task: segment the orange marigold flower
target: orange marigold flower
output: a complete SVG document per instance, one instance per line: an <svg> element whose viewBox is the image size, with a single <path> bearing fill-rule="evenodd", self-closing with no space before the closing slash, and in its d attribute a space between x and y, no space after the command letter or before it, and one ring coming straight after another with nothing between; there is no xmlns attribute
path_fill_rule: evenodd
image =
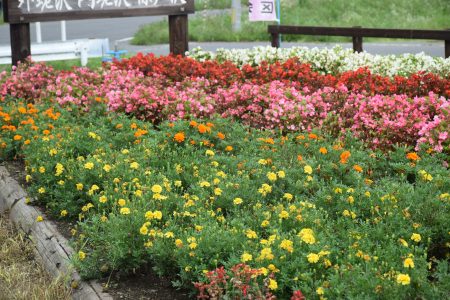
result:
<svg viewBox="0 0 450 300"><path fill-rule="evenodd" d="M28 139L24 141L24 144L27 145L31 143L32 142Z"/></svg>
<svg viewBox="0 0 450 300"><path fill-rule="evenodd" d="M132 128L130 129L136 129L138 127L136 123L132 123L130 127Z"/></svg>
<svg viewBox="0 0 450 300"><path fill-rule="evenodd" d="M101 102L102 100L102 98L100 97L95 97L95 101L97 102Z"/></svg>
<svg viewBox="0 0 450 300"><path fill-rule="evenodd" d="M45 135L49 135L50 133L50 131L46 129L46 130L43 131L44 136Z"/></svg>
<svg viewBox="0 0 450 300"><path fill-rule="evenodd" d="M410 160L415 161L419 160L420 158L417 153L413 152L409 152L411 153L407 153L406 158Z"/></svg>
<svg viewBox="0 0 450 300"><path fill-rule="evenodd" d="M214 124L209 122L207 123L206 124L207 127L212 127L210 128L214 127Z"/></svg>
<svg viewBox="0 0 450 300"><path fill-rule="evenodd" d="M223 133L219 132L217 135L218 138L222 140L225 139L225 135Z"/></svg>
<svg viewBox="0 0 450 300"><path fill-rule="evenodd" d="M172 128L176 125L174 123L170 123L167 125L171 128Z"/></svg>
<svg viewBox="0 0 450 300"><path fill-rule="evenodd" d="M120 129L123 128L123 124L120 123L115 126L116 129Z"/></svg>
<svg viewBox="0 0 450 300"><path fill-rule="evenodd" d="M185 140L185 136L183 132L179 132L175 134L174 137L174 141L178 142L176 143L181 143Z"/></svg>
<svg viewBox="0 0 450 300"><path fill-rule="evenodd" d="M22 107L19 107L18 110L19 113L24 114L27 112L26 108Z"/></svg>
<svg viewBox="0 0 450 300"><path fill-rule="evenodd" d="M328 152L326 148L322 147L319 149L319 152L322 154L327 154Z"/></svg>
<svg viewBox="0 0 450 300"><path fill-rule="evenodd" d="M190 140L190 144L192 145L195 145L196 143L196 141L194 140Z"/></svg>
<svg viewBox="0 0 450 300"><path fill-rule="evenodd" d="M137 129L137 130L134 134L135 137L138 138L142 136L143 135L147 134L148 132L147 130L139 129Z"/></svg>
<svg viewBox="0 0 450 300"><path fill-rule="evenodd" d="M228 151L229 152L233 150L233 147L231 146L226 146L225 151Z"/></svg>
<svg viewBox="0 0 450 300"><path fill-rule="evenodd" d="M22 136L20 135L16 135L13 137L14 141L18 141L22 139Z"/></svg>
<svg viewBox="0 0 450 300"><path fill-rule="evenodd" d="M347 163L348 160L351 155L350 151L345 151L341 153L340 158L340 162L343 164Z"/></svg>
<svg viewBox="0 0 450 300"><path fill-rule="evenodd" d="M313 133L309 133L308 136L310 139L318 139L318 136L317 135Z"/></svg>
<svg viewBox="0 0 450 300"><path fill-rule="evenodd" d="M303 159L302 155L297 155L297 159L298 161L302 161Z"/></svg>
<svg viewBox="0 0 450 300"><path fill-rule="evenodd" d="M356 165L353 166L353 169L357 172L361 173L363 171L362 167L356 164Z"/></svg>
<svg viewBox="0 0 450 300"><path fill-rule="evenodd" d="M200 133L202 134L207 132L208 131L208 127L202 124L199 124L197 128L199 132Z"/></svg>
<svg viewBox="0 0 450 300"><path fill-rule="evenodd" d="M195 121L190 121L189 125L192 127L195 127L199 124Z"/></svg>

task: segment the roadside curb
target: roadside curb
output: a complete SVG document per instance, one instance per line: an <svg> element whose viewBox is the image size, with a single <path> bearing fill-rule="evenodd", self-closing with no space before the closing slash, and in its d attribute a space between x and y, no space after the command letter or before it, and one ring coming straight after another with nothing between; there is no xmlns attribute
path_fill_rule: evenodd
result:
<svg viewBox="0 0 450 300"><path fill-rule="evenodd" d="M17 181L12 178L5 166L0 166L0 214L8 214L10 219L17 228L27 234L34 243L35 247L35 252L42 261L45 269L54 277L62 276L70 278L69 283L72 287L76 286L72 294L73 299L88 300L108 300L113 299L111 295L102 291L101 285L95 280L87 282L81 280L80 276L70 263L70 257L74 254L74 250L70 247L67 239L60 234L55 224L45 218L45 214L39 208L25 204L25 200L28 196L27 194ZM36 220L38 216L42 216L45 220L39 223Z"/></svg>

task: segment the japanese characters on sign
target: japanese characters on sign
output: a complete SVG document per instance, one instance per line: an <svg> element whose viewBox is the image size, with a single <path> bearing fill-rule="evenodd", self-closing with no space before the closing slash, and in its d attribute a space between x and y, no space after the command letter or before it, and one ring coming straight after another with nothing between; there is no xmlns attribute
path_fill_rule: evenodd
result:
<svg viewBox="0 0 450 300"><path fill-rule="evenodd" d="M92 10L115 9L138 8L170 6L187 4L185 0L18 0L17 7L24 13L36 13L55 12L81 10Z"/></svg>
<svg viewBox="0 0 450 300"><path fill-rule="evenodd" d="M11 23L22 23L65 20L124 17L159 15L181 15L195 13L194 0L6 0L5 6L5 21Z"/></svg>
<svg viewBox="0 0 450 300"><path fill-rule="evenodd" d="M249 20L252 21L277 21L276 4L276 0L249 0Z"/></svg>

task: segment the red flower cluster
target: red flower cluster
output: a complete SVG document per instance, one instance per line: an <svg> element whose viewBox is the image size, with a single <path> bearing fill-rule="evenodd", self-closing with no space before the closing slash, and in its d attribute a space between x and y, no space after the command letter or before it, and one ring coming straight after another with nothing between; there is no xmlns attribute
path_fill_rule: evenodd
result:
<svg viewBox="0 0 450 300"><path fill-rule="evenodd" d="M145 55L139 54L129 59L125 59L120 62L115 61L115 66L123 70L138 69L148 76L161 75L169 79L170 83L183 81L186 77L197 78L205 78L219 86L223 87L238 82L250 82L256 84L264 84L275 80L292 83L293 82L301 88L306 87L312 92L325 86L332 87L346 86L348 90L359 93L364 93L369 95L380 94L384 95L405 94L411 97L428 95L430 92L450 98L450 80L431 73L419 72L408 77L398 76L391 78L371 73L366 67L353 71L348 71L341 74L325 75L312 71L310 65L301 62L296 58L292 58L283 63L277 62L271 64L264 62L257 66L244 65L241 69L230 62L220 63L214 60L201 62L188 57L174 56L167 56L157 57L152 54Z"/></svg>

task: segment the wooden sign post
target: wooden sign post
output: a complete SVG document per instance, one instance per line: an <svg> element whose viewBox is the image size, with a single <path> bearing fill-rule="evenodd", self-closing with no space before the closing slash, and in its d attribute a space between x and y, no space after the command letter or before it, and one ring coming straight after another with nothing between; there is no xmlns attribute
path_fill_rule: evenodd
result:
<svg viewBox="0 0 450 300"><path fill-rule="evenodd" d="M183 55L188 49L188 14L195 13L194 0L4 0L4 20L10 24L12 59L12 64L16 66L19 61L25 60L31 53L30 48L30 22L39 22L65 20L108 18L161 15L169 15L169 29L170 49L171 53Z"/></svg>

